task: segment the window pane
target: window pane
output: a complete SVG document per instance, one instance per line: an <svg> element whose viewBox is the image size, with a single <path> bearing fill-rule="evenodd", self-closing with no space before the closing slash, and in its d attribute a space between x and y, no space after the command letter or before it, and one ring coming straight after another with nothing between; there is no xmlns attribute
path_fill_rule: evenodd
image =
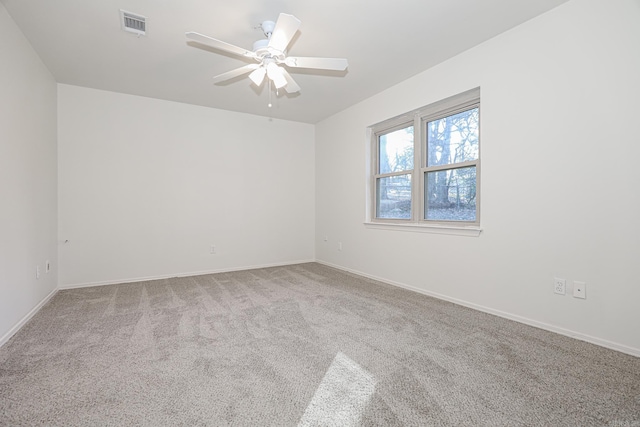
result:
<svg viewBox="0 0 640 427"><path fill-rule="evenodd" d="M414 148L413 131L413 126L408 127L379 136L379 174L404 171L413 169Z"/></svg>
<svg viewBox="0 0 640 427"><path fill-rule="evenodd" d="M425 219L430 220L453 221L476 221L476 167L471 167L431 172L425 174Z"/></svg>
<svg viewBox="0 0 640 427"><path fill-rule="evenodd" d="M405 175L394 176L377 179L377 207L376 218L383 218L411 219L411 174Z"/></svg>
<svg viewBox="0 0 640 427"><path fill-rule="evenodd" d="M460 113L427 123L427 166L432 166L452 164L468 161L472 161L478 159L478 146L479 134L478 130L479 114L478 108L474 108Z"/></svg>

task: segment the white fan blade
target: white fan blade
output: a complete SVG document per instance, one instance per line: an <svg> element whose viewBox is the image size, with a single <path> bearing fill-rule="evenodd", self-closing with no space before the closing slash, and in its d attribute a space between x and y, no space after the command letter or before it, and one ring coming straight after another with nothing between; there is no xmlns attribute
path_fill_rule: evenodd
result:
<svg viewBox="0 0 640 427"><path fill-rule="evenodd" d="M186 35L187 38L196 42L230 53L241 56L252 58L257 58L254 52L250 51L234 45L194 32L187 32Z"/></svg>
<svg viewBox="0 0 640 427"><path fill-rule="evenodd" d="M213 77L214 83L218 83L250 72L260 67L260 64L250 64L230 71Z"/></svg>
<svg viewBox="0 0 640 427"><path fill-rule="evenodd" d="M287 57L284 62L287 66L295 68L307 68L340 71L345 70L348 66L347 60L342 58L328 58L306 57Z"/></svg>
<svg viewBox="0 0 640 427"><path fill-rule="evenodd" d="M302 22L292 15L281 13L277 21L274 29L269 41L268 47L272 48L280 52L284 52L297 31L301 23Z"/></svg>
<svg viewBox="0 0 640 427"><path fill-rule="evenodd" d="M287 82L286 86L284 88L287 93L292 93L299 92L301 88L300 87L295 81L289 73L283 68L281 68L282 70L282 74L286 80Z"/></svg>

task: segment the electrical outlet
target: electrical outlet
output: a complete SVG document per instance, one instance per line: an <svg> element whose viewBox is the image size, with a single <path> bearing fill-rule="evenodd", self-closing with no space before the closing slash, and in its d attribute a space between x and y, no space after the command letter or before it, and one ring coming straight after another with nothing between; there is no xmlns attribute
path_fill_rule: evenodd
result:
<svg viewBox="0 0 640 427"><path fill-rule="evenodd" d="M342 243L342 242L338 242L338 250L341 251L342 251L343 248Z"/></svg>
<svg viewBox="0 0 640 427"><path fill-rule="evenodd" d="M562 295L566 295L566 280L561 278L554 278L554 293Z"/></svg>
<svg viewBox="0 0 640 427"><path fill-rule="evenodd" d="M577 281L573 281L573 296L576 298L586 299L586 283Z"/></svg>
<svg viewBox="0 0 640 427"><path fill-rule="evenodd" d="M216 254L216 249L215 245L211 245L210 248L210 254Z"/></svg>

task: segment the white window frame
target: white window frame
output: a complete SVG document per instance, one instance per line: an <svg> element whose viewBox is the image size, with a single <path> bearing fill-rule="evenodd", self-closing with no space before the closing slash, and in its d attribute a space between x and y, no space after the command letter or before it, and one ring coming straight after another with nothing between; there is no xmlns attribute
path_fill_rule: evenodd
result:
<svg viewBox="0 0 640 427"><path fill-rule="evenodd" d="M481 171L481 136L479 135L477 160L439 166L427 166L427 123L474 108L480 109L480 88L476 88L374 125L369 128L370 140L370 148L369 153L370 161L368 182L367 213L365 224L368 228L399 229L405 231L415 231L476 236L480 235L481 189L480 183ZM446 221L425 219L425 177L427 173L439 170L451 170L471 166L476 167L476 221ZM377 218L377 180L382 177L405 174L410 171L412 187L411 214L410 219L388 218ZM414 170L395 173L379 174L379 136L395 131L413 125L414 131Z"/></svg>

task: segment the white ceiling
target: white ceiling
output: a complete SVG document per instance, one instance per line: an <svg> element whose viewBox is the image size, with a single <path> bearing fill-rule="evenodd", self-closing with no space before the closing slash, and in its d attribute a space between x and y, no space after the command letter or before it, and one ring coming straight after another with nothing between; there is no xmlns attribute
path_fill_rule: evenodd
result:
<svg viewBox="0 0 640 427"><path fill-rule="evenodd" d="M515 26L567 1L557 0L228 0L0 0L58 82L309 123L315 123ZM346 73L315 72L308 70L289 70L302 89L299 94L287 95L282 90L270 110L267 106L267 90L255 88L246 76L224 84L212 84L212 77L246 64L236 57L188 45L185 32L196 31L250 50L254 41L264 37L261 30L253 28L265 20L276 20L280 12L291 13L303 22L288 50L294 56L343 57L350 63ZM147 16L147 36L139 37L121 30L119 9Z"/></svg>

